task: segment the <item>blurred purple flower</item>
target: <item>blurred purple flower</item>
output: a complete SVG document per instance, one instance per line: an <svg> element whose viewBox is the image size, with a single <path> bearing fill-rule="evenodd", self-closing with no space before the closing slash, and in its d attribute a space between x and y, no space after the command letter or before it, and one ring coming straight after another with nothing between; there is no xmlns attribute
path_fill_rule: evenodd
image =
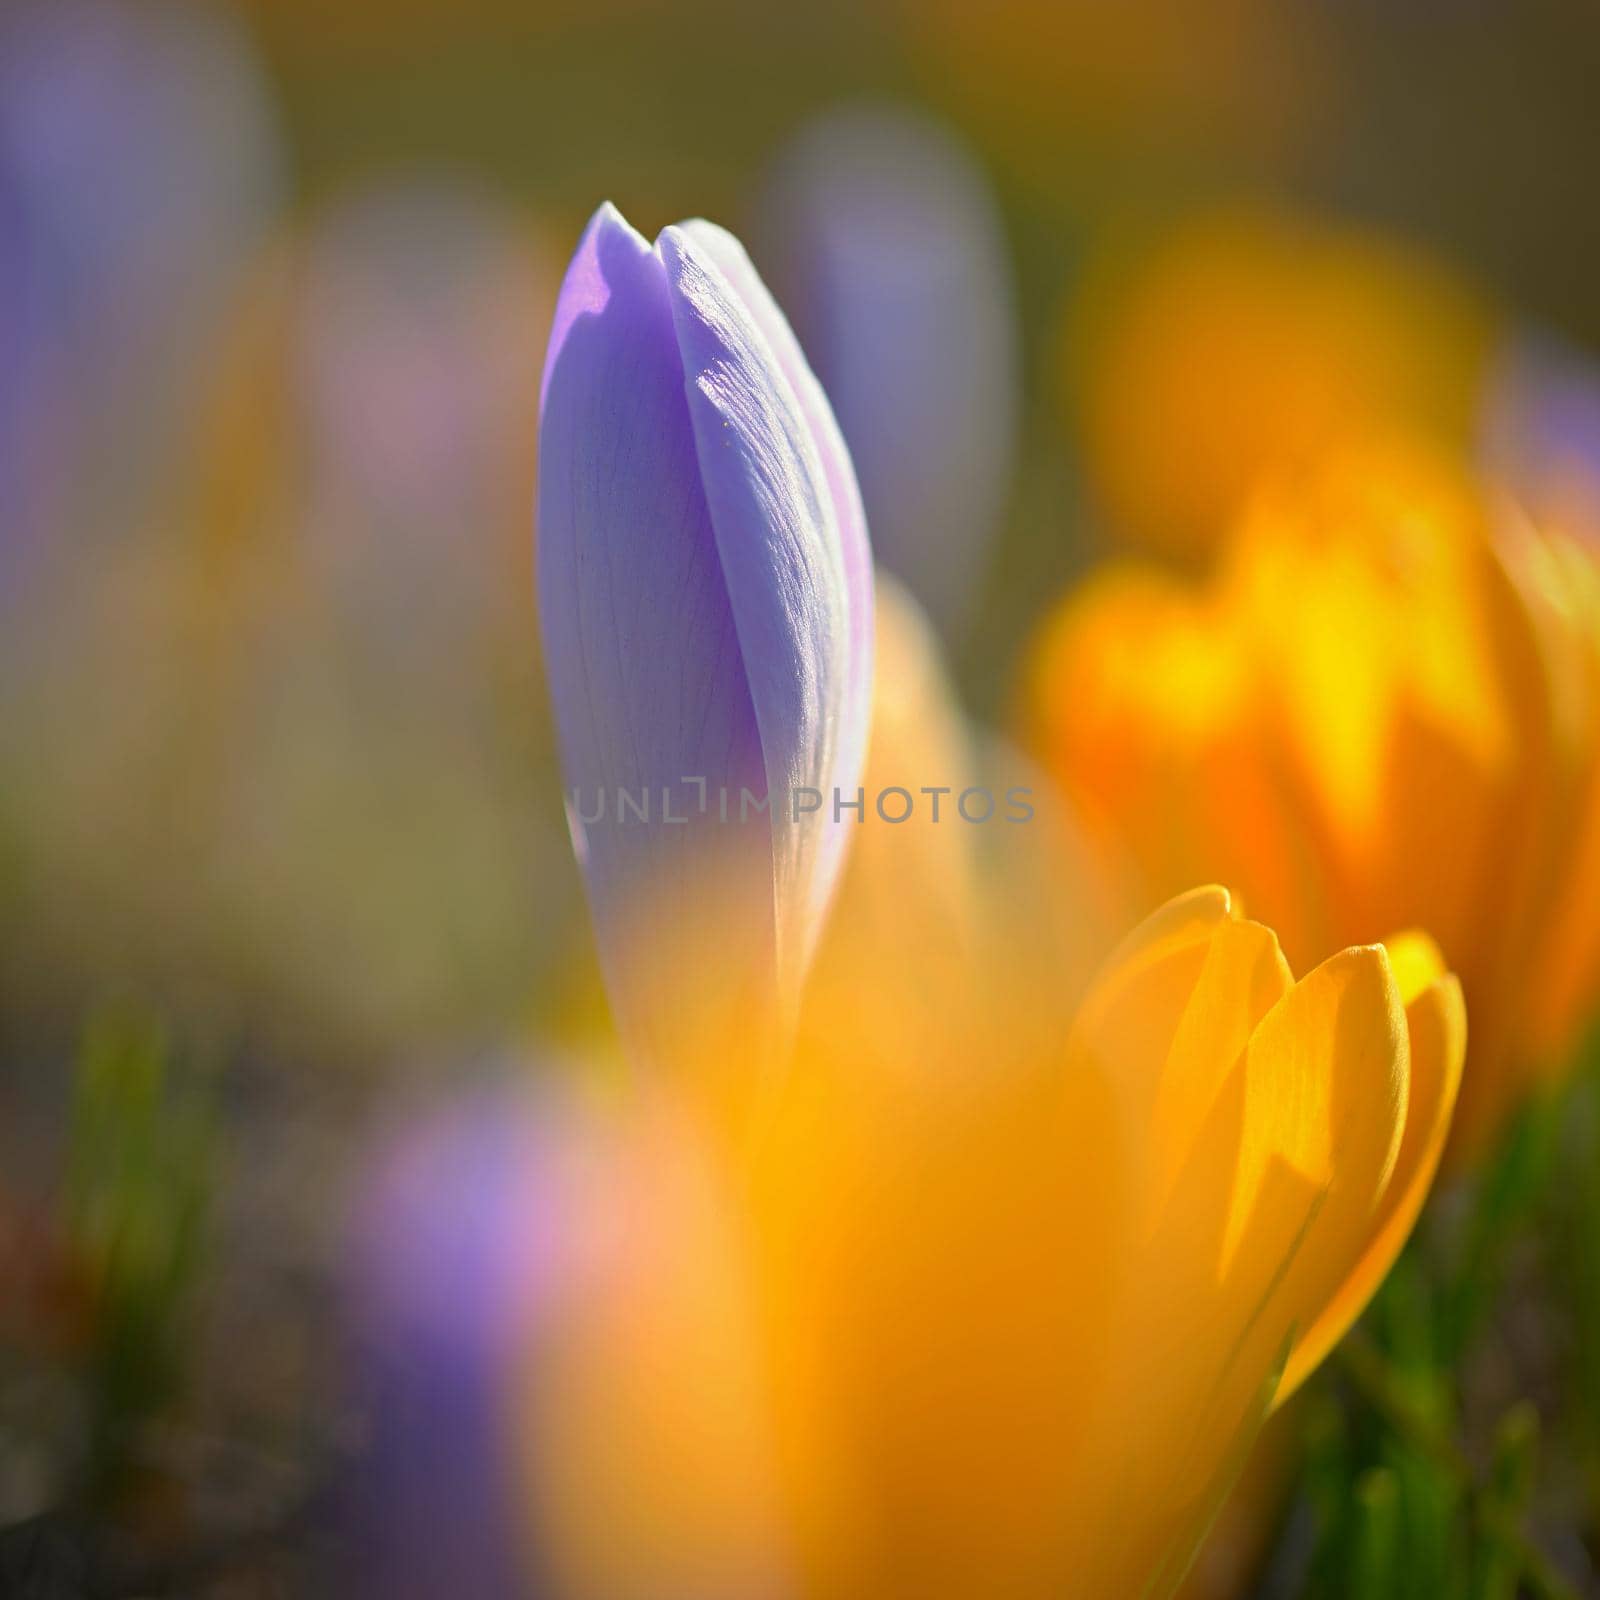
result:
<svg viewBox="0 0 1600 1600"><path fill-rule="evenodd" d="M357 1388L371 1427L346 1502L354 1539L355 1592L391 1600L440 1600L458 1595L508 1600L531 1592L517 1476L514 1392L517 1366L560 1271L551 1159L560 1139L532 1096L492 1091L413 1123L381 1151L354 1206L351 1231L350 1316Z"/></svg>
<svg viewBox="0 0 1600 1600"><path fill-rule="evenodd" d="M304 400L312 496L336 524L356 516L432 535L455 566L460 555L442 535L475 532L496 515L495 495L531 454L528 437L537 395L527 373L538 354L540 299L547 280L521 214L463 183L437 180L384 183L342 200L320 218L307 243L297 314L294 366Z"/></svg>
<svg viewBox="0 0 1600 1600"><path fill-rule="evenodd" d="M171 0L131 5L102 0L34 0L0 17L0 320L5 323L6 369L0 376L0 486L8 523L18 511L34 524L58 515L51 501L70 486L74 513L87 507L129 523L128 487L145 483L182 405L193 396L184 391L237 269L258 238L277 194L279 155L269 96L250 42L235 19L220 8Z"/></svg>
<svg viewBox="0 0 1600 1600"><path fill-rule="evenodd" d="M904 580L940 623L952 627L970 613L987 543L1000 524L1011 482L1019 407L1017 339L1007 247L998 209L985 173L952 133L919 115L871 106L832 111L804 127L773 164L758 211L758 252L834 405L857 467L877 557Z"/></svg>
<svg viewBox="0 0 1600 1600"><path fill-rule="evenodd" d="M595 214L575 254L558 302L544 373L540 452L539 590L546 663L602 957L623 1029L647 1055L671 1054L663 1041L687 1003L681 980L699 970L761 1017L780 1019L795 1001L849 837L829 804L835 786L853 796L863 760L869 710L872 645L872 561L852 465L824 393L737 239L703 220L665 229L653 248L608 203ZM738 822L743 790L771 807ZM650 807L647 821L622 806L619 790Z"/></svg>
<svg viewBox="0 0 1600 1600"><path fill-rule="evenodd" d="M0 600L7 591L9 574L21 558L21 544L37 525L34 495L42 445L34 436L35 420L49 411L42 375L36 371L36 341L30 337L34 284L24 244L19 196L0 168Z"/></svg>
<svg viewBox="0 0 1600 1600"><path fill-rule="evenodd" d="M1516 339L1492 375L1480 420L1481 448L1487 467L1501 477L1535 514L1568 518L1591 533L1600 532L1600 364L1579 350L1546 336Z"/></svg>

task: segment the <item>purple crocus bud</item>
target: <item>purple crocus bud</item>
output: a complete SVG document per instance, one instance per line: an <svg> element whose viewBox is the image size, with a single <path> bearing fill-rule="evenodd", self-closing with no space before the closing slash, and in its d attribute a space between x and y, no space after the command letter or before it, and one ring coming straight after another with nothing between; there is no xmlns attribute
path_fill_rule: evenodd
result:
<svg viewBox="0 0 1600 1600"><path fill-rule="evenodd" d="M737 239L703 220L666 228L652 247L607 203L596 214L580 242L558 301L544 374L541 415L538 571L546 666L559 724L569 806L613 1003L628 1041L647 1057L674 1056L701 1027L733 1026L756 1042L791 1015L855 818L834 807L835 790L853 801L862 767L870 699L873 597L868 536L850 458L823 391Z"/></svg>
<svg viewBox="0 0 1600 1600"><path fill-rule="evenodd" d="M983 168L951 132L922 116L871 105L834 110L807 124L777 157L764 189L758 215L757 255L791 313L800 341L832 399L858 469L877 558L902 579L943 628L953 628L969 616L986 546L999 527L1011 486L1018 412L1018 352L1009 257L998 207Z"/></svg>

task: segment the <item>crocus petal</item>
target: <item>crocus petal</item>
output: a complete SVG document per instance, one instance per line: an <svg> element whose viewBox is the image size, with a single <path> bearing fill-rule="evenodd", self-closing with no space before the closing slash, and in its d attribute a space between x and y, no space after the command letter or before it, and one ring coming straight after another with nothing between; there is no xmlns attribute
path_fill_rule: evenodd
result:
<svg viewBox="0 0 1600 1600"><path fill-rule="evenodd" d="M793 338L736 241L705 222L665 230L652 250L608 205L596 215L572 263L555 316L543 387L540 586L551 678L576 816L575 829L614 1001L635 1047L652 1056L766 1056L790 1031L849 833L832 806L834 788L852 788L862 765L871 684L872 568L851 466L830 411ZM623 816L623 795L647 795L661 810Z"/></svg>
<svg viewBox="0 0 1600 1600"><path fill-rule="evenodd" d="M1344 951L1294 986L1262 1017L1204 1125L1154 1230L1140 1241L1126 1316L1140 1330L1108 1384L1103 1431L1110 1508L1135 1493L1163 1507L1202 1510L1229 1466L1230 1442L1248 1437L1275 1385L1296 1327L1312 1320L1359 1257L1378 1196L1393 1163L1404 1089L1405 1042L1398 994L1381 950ZM1230 963L1241 996L1258 983L1255 962ZM1090 1592L1134 1592L1121 1580Z"/></svg>
<svg viewBox="0 0 1600 1600"><path fill-rule="evenodd" d="M546 1593L617 1600L653 1600L666 1595L722 1600L791 1595L774 1474L775 1453L740 1212L724 1189L721 1157L680 1103L645 1092L618 1114L606 1115L568 1170L563 1218L573 1238L571 1291L525 1353L511 1410L523 1445L516 1458Z"/></svg>
<svg viewBox="0 0 1600 1600"><path fill-rule="evenodd" d="M1220 1266L1223 1283L1259 1281L1268 1261L1294 1261L1279 1289L1291 1322L1305 1325L1349 1270L1365 1239L1375 1207L1394 1169L1406 1114L1408 1044L1399 991L1381 946L1344 950L1304 977L1262 1021L1240 1063L1243 1116ZM1303 1216L1275 1204L1284 1174L1310 1185L1316 1199Z"/></svg>
<svg viewBox="0 0 1600 1600"><path fill-rule="evenodd" d="M1269 931L1235 921L1226 890L1196 890L1164 906L1127 938L1091 988L1078 1014L1067 1069L1069 1078L1090 1069L1115 1090L1124 1139L1145 1153L1134 1234L1122 1251L1126 1275L1115 1321L1139 1334L1117 1345L1083 1435L1083 1447L1098 1464L1090 1529L1130 1497L1151 1498L1174 1516L1170 1537L1191 1546L1230 1454L1255 1429L1288 1346L1288 1326L1251 1317L1270 1291L1271 1278L1252 1287L1219 1282L1218 1255L1232 1206L1247 1122L1244 1059L1264 1024L1286 1004L1287 974ZM1139 1593L1152 1550L1126 1541L1091 1536L1086 1545L1104 1560L1073 1593ZM1151 1189L1172 1191L1165 1206L1152 1199ZM1207 1019L1218 1024L1214 1038L1201 1036ZM1194 1121L1187 1140L1179 1117Z"/></svg>
<svg viewBox="0 0 1600 1600"><path fill-rule="evenodd" d="M831 789L851 668L851 631L840 523L828 477L800 403L755 319L713 259L682 230L669 227L660 240L703 483L763 748L772 815L780 986L791 1004L814 943L838 856L822 845L831 820ZM794 802L805 788L823 796L825 803L805 814Z"/></svg>
<svg viewBox="0 0 1600 1600"><path fill-rule="evenodd" d="M606 819L586 832L587 873L598 939L625 1032L648 1038L674 1004L673 977L653 963L646 902L690 907L711 852L727 891L716 896L715 919L726 923L718 950L741 947L751 967L771 966L774 941L770 859L754 828L718 828L715 814L697 815L682 780L697 777L765 793L767 765L710 508L703 490L665 270L650 246L607 204L588 226L559 298L544 380L539 508L539 585L546 668L557 713L567 782L580 811L603 800ZM656 798L665 787L688 824L617 820L618 790ZM676 976L694 962L695 927L683 925L685 948Z"/></svg>
<svg viewBox="0 0 1600 1600"><path fill-rule="evenodd" d="M875 626L873 557L868 538L866 515L851 457L827 396L805 358L795 334L740 243L731 233L707 221L695 218L678 229L720 269L765 338L799 404L822 460L843 560L849 631L849 663L829 787L850 795L857 786L865 758L873 694ZM830 882L838 869L837 860L849 835L840 827L824 831L819 875Z"/></svg>
<svg viewBox="0 0 1600 1600"><path fill-rule="evenodd" d="M1317 1366L1356 1320L1386 1276L1410 1234L1429 1191L1443 1153L1460 1082L1466 1044L1466 1014L1459 981L1445 971L1436 946L1422 935L1410 935L1387 944L1406 1011L1410 1048L1410 1079L1403 1137L1396 1163L1371 1227L1371 1242L1338 1292L1297 1341L1285 1371L1277 1403L1282 1404Z"/></svg>
<svg viewBox="0 0 1600 1600"><path fill-rule="evenodd" d="M1175 1037L1208 957L1213 937L1231 921L1228 891L1212 887L1193 891L1166 904L1131 933L1115 951L1083 1001L1068 1047L1068 1073L1087 1069L1108 1080L1123 1105L1129 1127L1142 1133L1148 1124L1156 1092Z"/></svg>
<svg viewBox="0 0 1600 1600"><path fill-rule="evenodd" d="M1447 1166L1469 1165L1540 1075L1567 1060L1600 991L1600 940L1591 910L1600 862L1600 690L1595 563L1581 542L1530 526L1469 479L1403 447L1358 451L1299 482L1262 487L1211 582L1199 587L1140 570L1100 576L1069 601L1045 635L1026 692L1033 744L1100 834L1109 861L1152 897L1214 875L1236 886L1296 965L1404 926L1427 927L1459 971L1473 1021L1473 1058L1453 1114Z"/></svg>
<svg viewBox="0 0 1600 1600"><path fill-rule="evenodd" d="M1201 1128L1260 1022L1292 988L1293 979L1273 931L1256 922L1235 919L1218 927L1206 945L1205 959L1167 1053L1151 1110L1152 1167L1149 1176L1148 1203L1152 1216L1163 1206Z"/></svg>

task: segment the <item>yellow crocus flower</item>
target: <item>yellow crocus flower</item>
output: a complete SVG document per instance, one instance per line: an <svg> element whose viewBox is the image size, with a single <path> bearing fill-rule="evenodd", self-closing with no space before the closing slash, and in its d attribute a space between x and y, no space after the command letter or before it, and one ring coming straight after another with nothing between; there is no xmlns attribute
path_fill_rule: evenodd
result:
<svg viewBox="0 0 1600 1600"><path fill-rule="evenodd" d="M1197 879L1216 877L1237 887L1250 911L1275 926L1297 963L1404 926L1426 927L1461 974L1474 1020L1474 1045L1453 1140L1457 1157L1479 1149L1538 1073L1564 1061L1600 987L1600 608L1593 557L1559 534L1536 531L1482 490L1433 464L1392 451L1363 453L1260 495L1223 552L1219 574L1202 586L1135 564L1102 569L1044 627L1026 672L1023 716L1035 751L1082 808L1104 852L1121 855L1128 893L1154 901Z"/></svg>

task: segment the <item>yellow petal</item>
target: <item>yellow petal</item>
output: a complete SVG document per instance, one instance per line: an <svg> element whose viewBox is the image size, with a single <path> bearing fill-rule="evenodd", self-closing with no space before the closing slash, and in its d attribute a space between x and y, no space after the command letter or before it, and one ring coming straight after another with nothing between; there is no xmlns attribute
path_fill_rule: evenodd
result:
<svg viewBox="0 0 1600 1600"><path fill-rule="evenodd" d="M1224 1418L1239 1416L1293 1330L1313 1323L1363 1255L1377 1206L1398 1156L1408 1079L1406 1023L1395 982L1383 950L1364 946L1336 955L1294 986L1261 1021L1200 1133L1142 1262L1146 1293L1138 1315L1151 1406L1165 1409L1146 1442L1187 1463L1183 1492L1195 1493L1209 1466L1188 1439L1201 1414Z"/></svg>
<svg viewBox="0 0 1600 1600"><path fill-rule="evenodd" d="M1251 921L1229 921L1217 928L1207 943L1205 960L1171 1043L1155 1095L1150 1124L1151 1165L1147 1181L1147 1217L1153 1219L1162 1208L1228 1077L1260 1022L1292 986L1292 976L1272 930Z"/></svg>
<svg viewBox="0 0 1600 1600"><path fill-rule="evenodd" d="M1286 1242L1300 1230L1290 1217L1272 1216L1266 1201L1284 1169L1315 1184L1323 1197L1308 1244L1331 1256L1365 1227L1393 1169L1403 1130L1407 1089L1408 1048L1404 1013L1394 976L1382 946L1352 947L1329 959L1298 983L1260 1025L1242 1061L1245 1102L1229 1224L1220 1259L1224 1277L1238 1268L1240 1254L1272 1240ZM1310 1271L1307 1282L1340 1277L1325 1267Z"/></svg>
<svg viewBox="0 0 1600 1600"><path fill-rule="evenodd" d="M1213 884L1194 888L1171 899L1142 921L1112 952L1105 963L1106 971L1125 978L1129 969L1207 937L1232 918L1232 904L1229 889Z"/></svg>
<svg viewBox="0 0 1600 1600"><path fill-rule="evenodd" d="M1403 1139L1394 1169L1374 1219L1370 1244L1342 1286L1294 1346L1279 1394L1280 1404L1305 1380L1356 1320L1389 1271L1408 1238L1432 1184L1444 1148L1459 1085L1466 1044L1466 1013L1459 982L1452 974L1425 979L1426 964L1413 947L1399 964L1414 984L1406 1010L1410 1042L1410 1088Z"/></svg>
<svg viewBox="0 0 1600 1600"><path fill-rule="evenodd" d="M1228 891L1212 886L1191 891L1166 904L1132 931L1107 961L1085 997L1068 1044L1066 1073L1091 1072L1111 1086L1121 1106L1131 1139L1144 1143L1172 1048L1209 957L1214 937L1232 923Z"/></svg>

